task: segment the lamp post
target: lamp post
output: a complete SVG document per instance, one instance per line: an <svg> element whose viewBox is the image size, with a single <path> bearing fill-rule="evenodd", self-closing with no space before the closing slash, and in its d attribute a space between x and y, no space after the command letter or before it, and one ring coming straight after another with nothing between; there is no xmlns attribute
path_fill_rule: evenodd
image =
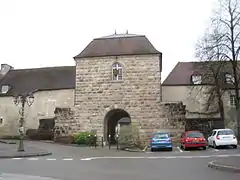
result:
<svg viewBox="0 0 240 180"><path fill-rule="evenodd" d="M16 106L20 105L21 108L19 112L20 113L19 128L20 138L18 150L19 151L21 152L24 151L24 146L23 142L24 136L24 115L25 115L24 113L26 102L29 107L33 104L34 100L34 97L32 93L28 94L22 95L19 95L14 98L14 102Z"/></svg>

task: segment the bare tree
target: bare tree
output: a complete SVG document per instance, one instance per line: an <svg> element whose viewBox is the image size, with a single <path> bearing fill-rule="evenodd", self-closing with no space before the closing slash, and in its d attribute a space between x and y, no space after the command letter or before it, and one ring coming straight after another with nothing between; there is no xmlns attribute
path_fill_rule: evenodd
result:
<svg viewBox="0 0 240 180"><path fill-rule="evenodd" d="M217 100L218 112L219 110L221 120L224 122L225 116L223 102L222 97L224 93L224 91L222 88L222 77L226 61L221 57L222 50L219 45L219 42L221 38L221 34L219 33L217 28L215 29L209 30L197 44L196 53L197 58L198 58L203 62L197 63L196 69L199 69L203 74L203 83L208 84L208 96L206 100L206 110L208 110L210 106L213 106Z"/></svg>
<svg viewBox="0 0 240 180"><path fill-rule="evenodd" d="M240 108L239 81L240 83L238 61L240 49L240 0L219 0L219 6L215 16L212 19L211 27L208 29L209 31L205 33L201 46L199 49L198 55L200 54L208 60L211 61L220 61L224 62L222 67L225 66L225 62L229 60L231 67L231 73L233 77L232 85L235 92L236 98L236 103L235 108L236 110L238 138L240 139ZM216 80L215 82L215 87L217 87ZM220 90L222 88L215 88ZM220 97L219 100L220 103Z"/></svg>

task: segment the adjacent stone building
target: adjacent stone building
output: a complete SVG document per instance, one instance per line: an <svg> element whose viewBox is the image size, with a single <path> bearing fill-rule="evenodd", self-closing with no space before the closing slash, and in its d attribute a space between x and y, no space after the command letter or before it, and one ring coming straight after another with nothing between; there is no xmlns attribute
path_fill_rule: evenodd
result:
<svg viewBox="0 0 240 180"><path fill-rule="evenodd" d="M186 104L186 117L187 129L197 129L202 131L207 134L211 129L218 128L224 128L224 126L229 128L236 129L236 118L234 117L235 103L235 95L232 81L233 77L229 61L223 65L223 62L212 62L206 61L204 62L178 62L176 65L162 84L163 101L174 102L182 101L185 106ZM219 84L219 88L221 92L221 98L223 102L224 108L224 114L225 122L221 119L216 92L217 89L213 75L213 71L218 79Z"/></svg>
<svg viewBox="0 0 240 180"><path fill-rule="evenodd" d="M141 131L148 135L155 131L169 131L178 133L184 131L185 125L185 106L181 103L168 103L162 101L161 82L162 60L162 53L158 51L144 35L126 34L115 34L109 36L93 39L81 53L74 57L76 63L76 67L66 67L44 68L20 70L11 70L4 76L0 82L0 86L8 85L9 90L0 97L0 114L3 118L5 123L4 127L8 127L10 121L17 122L18 113L13 102L13 96L20 93L34 92L35 100L33 106L26 109L26 129L31 128L37 128L40 119L55 119L55 128L56 136L63 136L82 131L95 131L106 140L109 135L113 138L115 134L115 128L120 119L124 123L133 123L137 125ZM8 106L1 105L4 103Z"/></svg>

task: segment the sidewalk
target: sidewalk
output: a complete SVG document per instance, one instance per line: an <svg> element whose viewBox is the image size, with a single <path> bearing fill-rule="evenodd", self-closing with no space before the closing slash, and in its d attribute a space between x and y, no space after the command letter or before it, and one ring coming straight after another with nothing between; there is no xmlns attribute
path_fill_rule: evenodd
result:
<svg viewBox="0 0 240 180"><path fill-rule="evenodd" d="M215 161L209 162L208 166L211 168L217 169L225 171L240 173L240 157L230 157L226 158L222 158Z"/></svg>
<svg viewBox="0 0 240 180"><path fill-rule="evenodd" d="M12 158L29 157L42 156L51 155L52 153L45 151L47 150L36 148L38 147L33 147L25 145L24 149L26 150L23 152L17 152L18 144L10 144L0 143L0 158Z"/></svg>

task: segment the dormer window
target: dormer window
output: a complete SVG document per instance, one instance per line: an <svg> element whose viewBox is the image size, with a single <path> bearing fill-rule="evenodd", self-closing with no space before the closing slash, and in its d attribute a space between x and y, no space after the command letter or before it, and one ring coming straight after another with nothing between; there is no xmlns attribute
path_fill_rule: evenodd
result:
<svg viewBox="0 0 240 180"><path fill-rule="evenodd" d="M9 91L10 87L7 85L2 85L1 89L1 93L4 94L5 94Z"/></svg>
<svg viewBox="0 0 240 180"><path fill-rule="evenodd" d="M201 84L202 82L202 76L200 75L192 75L191 79L193 84Z"/></svg>
<svg viewBox="0 0 240 180"><path fill-rule="evenodd" d="M226 84L233 84L235 81L233 76L229 73L225 73L225 80Z"/></svg>

